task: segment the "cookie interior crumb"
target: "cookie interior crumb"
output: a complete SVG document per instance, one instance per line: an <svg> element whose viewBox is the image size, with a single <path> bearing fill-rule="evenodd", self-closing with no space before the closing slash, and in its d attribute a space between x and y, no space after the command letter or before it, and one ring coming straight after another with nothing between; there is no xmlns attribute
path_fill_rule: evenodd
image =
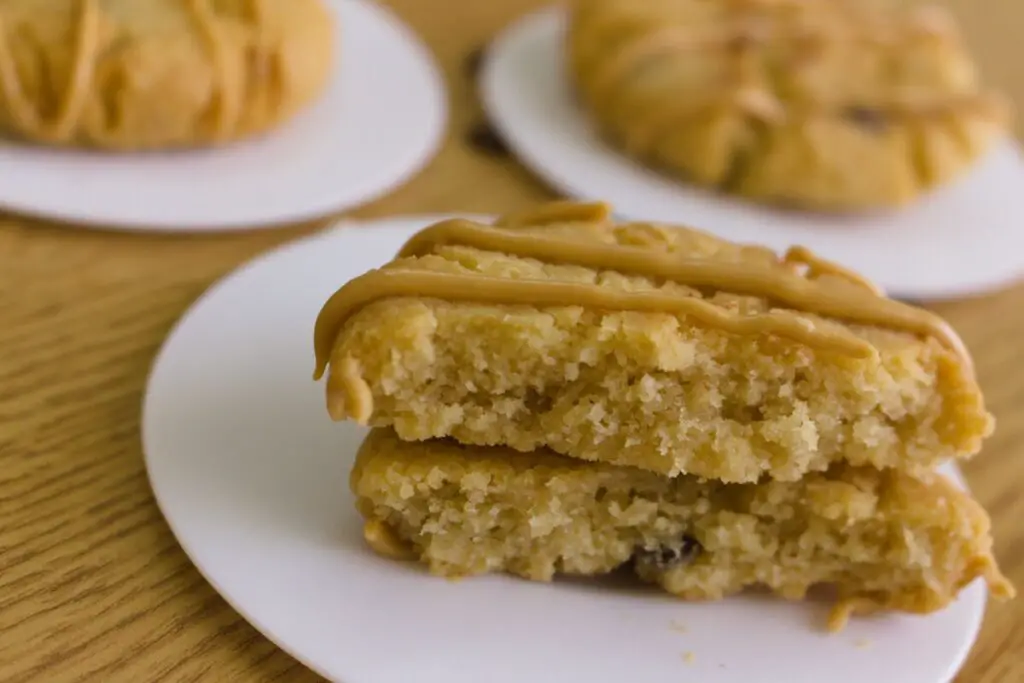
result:
<svg viewBox="0 0 1024 683"><path fill-rule="evenodd" d="M969 357L933 336L877 326L855 324L786 307L769 298L598 269L548 262L465 246L441 244L425 255L394 260L379 274L456 277L481 286L526 281L585 287L592 291L654 294L705 303L717 314L747 318L765 314L862 346L869 352L864 358L772 333L732 333L697 316L565 305L497 304L403 296L374 301L347 318L326 346L331 365L326 394L332 417L393 428L406 440L452 437L465 444L506 445L523 452L545 447L576 458L633 466L672 476L683 472L731 482L753 482L765 475L788 482L842 460L852 464L925 470L945 460L975 455L994 424L970 368ZM769 273L792 275L787 264L768 250L741 246L692 230L652 224L623 224L600 218L590 222L550 223L540 227L516 227L516 236L564 238L581 245L597 244L693 259L711 266L740 263ZM863 289L870 306L898 305L869 291L855 279L829 271L817 285Z"/></svg>
<svg viewBox="0 0 1024 683"><path fill-rule="evenodd" d="M360 450L349 481L362 515L391 529L434 574L453 577L504 571L537 581L550 581L557 575L606 575L623 568L681 598L697 600L716 599L761 585L788 599L802 599L814 585L835 585L839 600L829 619L830 630L841 630L850 616L884 609L926 613L944 607L973 579L983 577L996 597L1012 597L1013 588L999 572L991 552L988 517L975 501L937 474L922 480L900 472L841 466L791 482L728 484L685 476L670 479L637 469L575 460L544 451L522 454L504 448L464 446L451 441L402 442L391 429L374 429Z"/></svg>

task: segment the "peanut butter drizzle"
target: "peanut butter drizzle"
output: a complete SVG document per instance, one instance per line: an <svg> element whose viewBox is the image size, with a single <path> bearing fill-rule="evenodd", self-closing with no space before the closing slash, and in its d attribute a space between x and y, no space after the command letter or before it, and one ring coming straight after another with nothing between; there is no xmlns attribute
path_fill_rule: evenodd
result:
<svg viewBox="0 0 1024 683"><path fill-rule="evenodd" d="M602 222L609 219L611 215L611 207L603 202L584 203L569 201L551 201L539 207L533 207L525 211L507 214L495 220L494 227L532 226L537 227L558 222Z"/></svg>
<svg viewBox="0 0 1024 683"><path fill-rule="evenodd" d="M224 140L230 133L232 128L239 120L243 106L243 93L241 87L233 87L233 83L238 80L231 77L229 61L225 53L224 40L220 34L220 28L210 4L212 0L190 0L189 5L197 25L207 44L216 80L213 86L216 102L213 136L216 140Z"/></svg>
<svg viewBox="0 0 1024 683"><path fill-rule="evenodd" d="M38 113L26 93L18 73L17 66L8 41L5 22L0 16L0 87L8 109L15 122L22 130L42 140L57 142L66 140L72 135L85 108L100 49L100 15L96 0L80 0L79 19L77 25L75 55L65 94L61 100L55 120L49 123Z"/></svg>
<svg viewBox="0 0 1024 683"><path fill-rule="evenodd" d="M714 261L648 249L530 233L454 219L435 224L414 235L399 252L398 259L424 256L445 245L463 246L555 263L672 281L682 285L761 297L795 310L864 325L882 327L936 338L970 364L970 357L958 336L943 319L930 312L879 296L877 288L868 281L801 248L790 249L782 264L804 264L810 274L836 274L837 280L815 281L776 264ZM627 292L595 285L544 280L517 280L473 274L460 274L386 267L368 272L344 285L326 302L317 319L314 334L316 365L314 379L320 379L326 368L332 346L345 321L367 305L383 299L399 297L433 298L447 301L544 307L579 306L595 309L685 315L733 334L776 334L810 346L868 358L877 353L871 344L842 328L823 329L809 320L778 311L742 316L697 297L684 297L659 291ZM559 204L532 215L541 219L576 215L586 219L610 214L608 206Z"/></svg>
<svg viewBox="0 0 1024 683"><path fill-rule="evenodd" d="M71 72L55 118L51 123L45 120L26 93L8 40L6 23L0 14L0 92L16 125L28 135L47 142L64 142L73 137L88 104L88 97L103 48L99 0L79 0L79 15L75 39L76 43ZM209 7L210 0L188 0L185 4L194 17L200 31L208 42L216 80L214 88L218 101L215 137L222 138L230 132L229 128L238 119L242 105L241 88L233 87L217 26L216 18ZM254 0L256 8L260 7L259 0Z"/></svg>
<svg viewBox="0 0 1024 683"><path fill-rule="evenodd" d="M806 278L813 280L823 275L832 275L837 276L862 287L878 297L885 297L884 291L874 283L855 272L845 267L830 261L820 258L808 249L801 246L790 247L784 257L783 263L797 266L807 266Z"/></svg>
<svg viewBox="0 0 1024 683"><path fill-rule="evenodd" d="M652 28L637 31L636 35L612 51L602 53L591 80L594 97L604 100L611 96L614 86L644 62L662 55L673 56L683 52L718 49L730 51L733 56L731 71L718 88L709 88L708 97L680 103L663 117L674 122L709 104L728 103L747 115L773 123L786 117L787 107L771 89L752 80L742 67L743 58L754 49L774 42L785 43L797 40L838 38L842 40L885 45L918 35L935 39L952 40L958 36L955 22L946 10L936 6L919 7L889 22L872 14L863 14L854 4L836 5L839 11L849 13L838 18L826 18L805 24L786 25L763 10L774 10L777 6L800 7L802 2L767 2L763 0L740 0L734 3L742 15L719 28L708 28L704 34L689 27L653 22L651 17L645 17ZM1001 118L1002 107L993 106L987 92L969 96L943 97L941 102L912 100L887 103L880 109L897 113L925 113L961 108L977 108L995 118Z"/></svg>

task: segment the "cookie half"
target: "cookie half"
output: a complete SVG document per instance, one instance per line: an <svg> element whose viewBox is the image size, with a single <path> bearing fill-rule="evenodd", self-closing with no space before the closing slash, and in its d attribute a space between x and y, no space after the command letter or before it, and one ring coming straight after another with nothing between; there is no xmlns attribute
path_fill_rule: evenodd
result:
<svg viewBox="0 0 1024 683"><path fill-rule="evenodd" d="M335 31L331 14L320 0L0 0L0 130L14 138L53 145L125 150L202 147L224 143L267 131L291 117L322 93L332 69Z"/></svg>
<svg viewBox="0 0 1024 683"><path fill-rule="evenodd" d="M332 417L393 428L406 440L452 437L469 445L506 445L523 452L545 447L574 458L633 466L671 476L685 473L732 482L755 482L765 475L788 482L840 462L913 471L977 453L994 426L972 371L970 357L951 328L935 314L887 298L862 277L799 248L781 256L768 249L734 244L688 228L613 221L606 205L554 204L488 225L459 220L433 225L412 238L397 259L342 286L323 307L314 332L319 374L328 366L327 405Z"/></svg>
<svg viewBox="0 0 1024 683"><path fill-rule="evenodd" d="M507 449L461 446L451 441L403 442L389 429L374 429L361 447L349 482L366 521L365 536L372 547L386 556L421 560L437 575L452 577L505 571L531 580L547 581L559 574L600 575L624 568L686 600L718 599L750 587L764 586L787 599L802 599L814 585L833 585L841 598L831 625L840 626L850 612L884 610L926 613L945 607L972 580L983 577L997 597L1014 594L992 558L988 516L977 503L938 474L916 479L902 473L841 465L794 483L724 484L685 476L669 479L636 469L579 462L544 451L524 455Z"/></svg>

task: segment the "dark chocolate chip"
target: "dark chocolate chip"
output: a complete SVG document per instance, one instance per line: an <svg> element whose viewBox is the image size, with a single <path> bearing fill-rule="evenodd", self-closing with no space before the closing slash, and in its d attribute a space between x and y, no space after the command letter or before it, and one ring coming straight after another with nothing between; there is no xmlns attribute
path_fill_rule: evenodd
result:
<svg viewBox="0 0 1024 683"><path fill-rule="evenodd" d="M484 122L475 125L470 129L467 136L467 140L470 145L478 151L497 157L504 157L509 155L509 150L504 141L488 123Z"/></svg>
<svg viewBox="0 0 1024 683"><path fill-rule="evenodd" d="M471 79L475 80L478 75L484 59L484 47L478 47L470 52L465 59L464 66L466 76Z"/></svg>
<svg viewBox="0 0 1024 683"><path fill-rule="evenodd" d="M885 113L879 110L868 107L856 106L846 107L843 113L844 118L865 130L876 133L882 132L888 127L888 121Z"/></svg>
<svg viewBox="0 0 1024 683"><path fill-rule="evenodd" d="M666 570L678 566L688 564L697 558L703 550L701 543L691 536L684 536L678 543L666 544L654 549L640 549L636 555L636 560L642 564L652 565L659 570Z"/></svg>

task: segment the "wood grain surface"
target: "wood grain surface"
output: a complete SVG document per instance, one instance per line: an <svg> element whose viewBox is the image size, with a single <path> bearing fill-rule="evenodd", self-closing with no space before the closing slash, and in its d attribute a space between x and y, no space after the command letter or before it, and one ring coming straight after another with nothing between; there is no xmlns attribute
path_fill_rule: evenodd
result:
<svg viewBox="0 0 1024 683"><path fill-rule="evenodd" d="M222 236L158 236L82 230L7 216L0 219L0 683L198 681L320 681L243 621L203 580L179 548L155 506L144 472L138 429L141 399L148 369L168 329L205 287L255 254L321 227L307 226ZM553 195L504 153L484 128L466 58L508 22L539 3L534 0L393 0L390 4L425 38L446 73L452 114L445 148L419 176L385 199L353 213L360 216L456 210L500 213ZM1024 346L1024 285L979 299L935 306L959 328L976 357L979 376L1000 426L983 454L965 468L971 487L994 517L996 550L1008 577L1024 588ZM1006 88L1024 111L1024 49L1017 41L1024 24L1024 4L1015 0L950 0L992 81ZM958 680L962 683L1019 683L1024 681L1024 598L1011 603L990 605L980 638Z"/></svg>

